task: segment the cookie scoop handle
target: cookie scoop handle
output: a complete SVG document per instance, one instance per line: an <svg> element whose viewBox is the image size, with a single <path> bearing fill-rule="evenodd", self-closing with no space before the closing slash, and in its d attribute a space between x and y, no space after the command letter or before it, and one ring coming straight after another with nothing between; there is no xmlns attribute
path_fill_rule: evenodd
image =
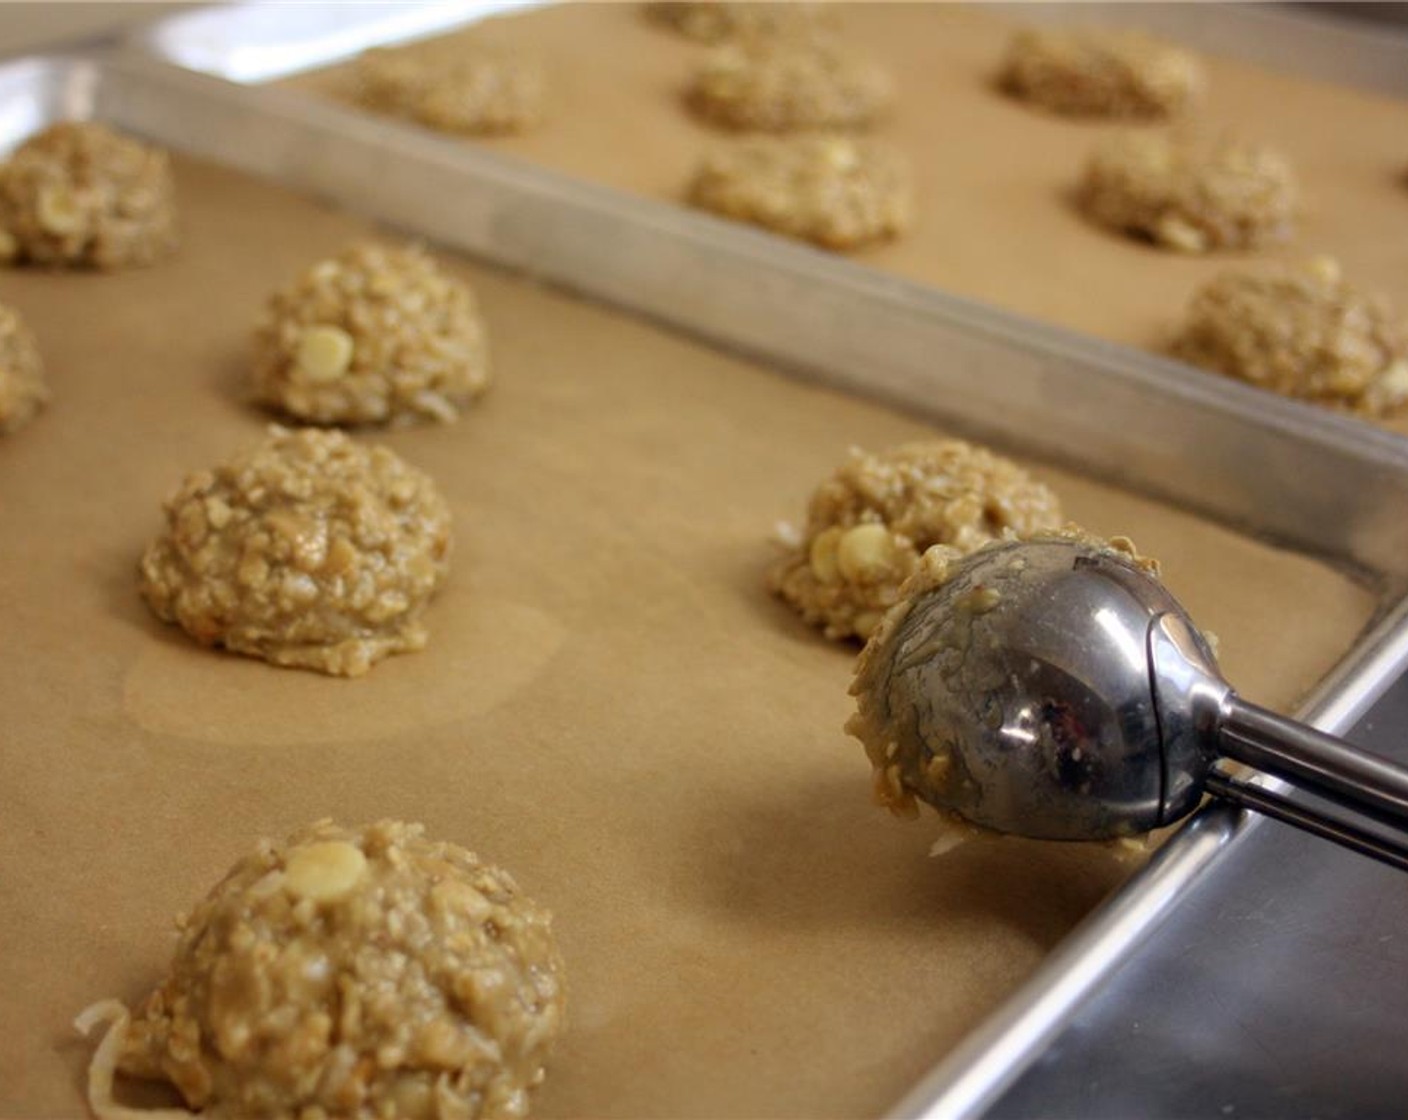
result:
<svg viewBox="0 0 1408 1120"><path fill-rule="evenodd" d="M1217 733L1219 754L1276 778L1327 803L1324 807L1314 807L1281 791L1214 768L1206 777L1206 791L1401 869L1408 870L1408 770L1382 757L1353 747L1336 738L1276 714L1231 694L1225 700ZM1374 830L1337 810L1347 810L1387 827Z"/></svg>

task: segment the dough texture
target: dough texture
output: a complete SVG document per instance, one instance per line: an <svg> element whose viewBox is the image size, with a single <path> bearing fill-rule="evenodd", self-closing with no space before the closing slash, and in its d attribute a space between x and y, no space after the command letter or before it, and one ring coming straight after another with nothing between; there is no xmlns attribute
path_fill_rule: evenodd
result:
<svg viewBox="0 0 1408 1120"><path fill-rule="evenodd" d="M12 433L27 424L49 399L49 392L35 338L16 310L0 303L0 435Z"/></svg>
<svg viewBox="0 0 1408 1120"><path fill-rule="evenodd" d="M335 431L271 427L263 443L225 463L190 475L165 505L166 528L148 547L140 563L140 591L160 619L178 624L199 643L265 659L276 665L312 669L334 675L359 676L388 654L423 649L428 639L421 615L447 575L451 545L449 510L431 479L383 447L366 447Z"/></svg>
<svg viewBox="0 0 1408 1120"><path fill-rule="evenodd" d="M704 0L700 2L685 0L668 0L645 5L645 10L651 18L693 40L713 44L734 40L779 36L805 36L832 25L831 13L823 4L794 0L787 2L734 2L730 0Z"/></svg>
<svg viewBox="0 0 1408 1120"><path fill-rule="evenodd" d="M106 1019L114 1022L90 1069L90 1099L99 1118L122 1115L110 1102L112 1067L134 1077L170 1082L203 1117L374 1120L469 1120L527 1115L529 1090L539 1084L564 1015L563 969L547 913L522 894L510 875L455 844L428 840L421 826L388 820L351 830L323 821L301 830L279 845L265 841L233 868L178 926L178 941L169 974L131 1018L117 1001L104 1001L79 1018L81 1027Z"/></svg>
<svg viewBox="0 0 1408 1120"><path fill-rule="evenodd" d="M176 249L174 182L167 154L92 122L63 122L51 126L22 144L0 168L0 260L50 266L83 266L108 270L151 263Z"/></svg>
<svg viewBox="0 0 1408 1120"><path fill-rule="evenodd" d="M689 200L696 206L833 249L848 249L899 235L908 225L912 211L909 169L901 154L881 142L838 135L806 134L781 137L749 137L709 153L699 168L689 189Z"/></svg>
<svg viewBox="0 0 1408 1120"><path fill-rule="evenodd" d="M956 800L954 784L962 778L947 754L922 751L912 733L908 734L886 699L894 659L893 646L914 603L951 580L957 563L993 541L989 541L966 552L942 543L928 549L919 560L858 658L850 694L856 698L857 709L846 725L846 731L860 741L873 768L873 790L876 803L903 817L916 817L920 799L931 805L941 816L959 829L956 840L979 828L942 807ZM1128 538L1101 539L1072 524L1055 531L1025 532L1016 535L1031 540L1070 540L1118 554L1120 558L1157 577L1159 562L1141 555ZM991 608L992 599L1002 595L999 587L976 587L957 602L957 611L979 614ZM960 617L953 619L956 640L971 640L971 622Z"/></svg>
<svg viewBox="0 0 1408 1120"><path fill-rule="evenodd" d="M829 39L791 40L772 38L717 47L696 74L687 101L699 116L715 124L740 131L788 132L797 130L865 128L878 120L889 107L894 95L892 79L879 65L848 50L844 45Z"/></svg>
<svg viewBox="0 0 1408 1120"><path fill-rule="evenodd" d="M1290 165L1282 155L1268 148L1227 139L1210 141L1187 135L1167 135L1129 132L1112 137L1098 147L1087 165L1079 191L1080 205L1093 220L1118 231L1147 238L1161 247L1194 253L1228 249L1250 249L1289 239L1299 203L1298 186Z"/></svg>
<svg viewBox="0 0 1408 1120"><path fill-rule="evenodd" d="M1179 114L1201 95L1205 85L1204 69L1196 57L1187 51L1137 31L1091 30L1022 30L1014 36L998 80L1002 88L1022 100L1060 114L1113 119L1161 119Z"/></svg>
<svg viewBox="0 0 1408 1120"><path fill-rule="evenodd" d="M448 422L457 419L460 409L487 390L490 378L485 332L473 294L467 286L444 273L432 258L416 247L397 248L371 243L356 243L338 255L310 266L291 286L272 295L255 332L254 389L256 400L300 420L323 424L403 424L430 420Z"/></svg>
<svg viewBox="0 0 1408 1120"><path fill-rule="evenodd" d="M406 118L440 131L484 136L522 133L542 121L545 83L542 67L516 54L458 42L452 47L432 41L399 47L374 48L357 57L353 77L353 99L363 107L386 114Z"/></svg>
<svg viewBox="0 0 1408 1120"><path fill-rule="evenodd" d="M904 444L880 455L853 449L845 463L812 494L802 542L778 561L769 574L770 588L830 639L867 638L898 599L901 586L918 568L921 555L935 545L944 544L963 555L994 539L1060 528L1063 520L1057 496L1011 461L957 439Z"/></svg>
<svg viewBox="0 0 1408 1120"><path fill-rule="evenodd" d="M1408 402L1408 325L1385 304L1344 281L1336 261L1322 258L1304 264L1221 274L1195 294L1170 351L1180 359L1276 392L1366 416L1382 416Z"/></svg>

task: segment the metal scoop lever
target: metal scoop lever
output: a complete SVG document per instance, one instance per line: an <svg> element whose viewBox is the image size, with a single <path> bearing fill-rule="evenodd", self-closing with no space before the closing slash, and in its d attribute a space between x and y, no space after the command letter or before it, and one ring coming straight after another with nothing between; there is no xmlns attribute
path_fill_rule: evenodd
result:
<svg viewBox="0 0 1408 1120"><path fill-rule="evenodd" d="M1048 839L1091 840L1132 835L1173 823L1193 810L1209 792L1408 870L1408 770L1240 699L1221 675L1208 643L1162 584L1119 554L1082 541L1050 539L992 545L958 562L946 583L919 598L879 652L884 670L861 702L886 726L903 786L917 797L998 831ZM1327 802L1316 806L1226 772L1224 759L1243 763Z"/></svg>

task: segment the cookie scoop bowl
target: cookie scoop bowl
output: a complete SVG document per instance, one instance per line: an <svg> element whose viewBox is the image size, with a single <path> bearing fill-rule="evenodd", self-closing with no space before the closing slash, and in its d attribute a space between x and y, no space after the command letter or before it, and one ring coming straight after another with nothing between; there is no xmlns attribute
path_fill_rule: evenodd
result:
<svg viewBox="0 0 1408 1120"><path fill-rule="evenodd" d="M1081 540L1054 538L993 544L953 564L941 582L910 600L907 610L883 627L861 660L856 687L860 713L853 726L902 793L996 831L1053 840L1097 840L1131 836L1173 823L1190 813L1209 791L1408 869L1408 846L1342 815L1344 808L1401 829L1408 820L1408 771L1248 703L1221 676L1209 645L1162 583L1121 554ZM1223 758L1244 762L1333 804L1314 812L1275 789L1226 774L1216 764Z"/></svg>

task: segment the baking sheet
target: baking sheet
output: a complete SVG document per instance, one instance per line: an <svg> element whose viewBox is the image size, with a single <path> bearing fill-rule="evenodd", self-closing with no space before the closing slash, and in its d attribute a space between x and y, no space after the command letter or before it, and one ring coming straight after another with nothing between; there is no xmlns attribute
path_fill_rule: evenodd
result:
<svg viewBox="0 0 1408 1120"><path fill-rule="evenodd" d="M1401 140L1408 130L1408 101L1273 72L1226 58L1208 57L1210 95L1198 119L1205 127L1272 144L1286 152L1302 179L1307 208L1295 243L1259 254L1178 255L1110 234L1086 222L1070 199L1088 151L1117 126L1038 113L992 90L992 77L1024 6L1005 11L942 3L836 5L847 39L891 68L900 90L894 117L877 131L913 161L916 187L916 226L903 240L854 254L862 263L1043 320L1134 346L1161 349L1194 291L1219 271L1259 260L1335 255L1351 281L1387 296L1408 316L1408 155ZM450 45L462 35L538 55L552 78L552 99L546 125L529 135L474 142L594 182L659 199L679 200L702 152L724 134L696 121L684 108L680 93L707 49L649 22L637 4L559 4L489 19L443 41ZM290 79L291 86L326 93L345 92L349 72L335 68ZM1080 5L1057 16L1043 7L1039 17L1081 22ZM1408 415L1385 425L1408 434Z"/></svg>
<svg viewBox="0 0 1408 1120"><path fill-rule="evenodd" d="M136 595L133 564L159 522L158 503L184 473L256 440L264 419L241 401L249 324L261 299L301 267L367 227L329 207L184 158L177 161L186 245L179 258L145 271L110 276L4 272L0 293L32 322L50 366L56 401L32 427L0 443L0 598L7 612L0 751L10 843L1 847L0 1114L72 1117L89 1048L72 1038L70 1016L95 997L141 998L158 979L171 943L168 924L262 834L280 835L314 817L407 816L512 868L530 893L554 910L569 968L572 1024L536 1110L543 1116L847 1116L881 1111L1033 969L1047 951L1131 869L1103 850L1002 841L928 859L935 823L896 823L868 805L864 755L842 732L851 652L822 642L761 590L773 522L800 516L807 492L854 443L877 448L932 431L905 415L777 376L664 331L480 266L458 266L477 286L491 331L499 384L457 427L393 433L382 438L438 479L455 513L459 548L451 584L430 612L431 649L384 663L363 681L338 681L199 650L151 617ZM1334 569L1091 481L1042 469L1077 518L1100 532L1127 532L1165 561L1171 586L1222 640L1226 669L1251 698L1286 709L1348 648L1375 608L1374 596Z"/></svg>

